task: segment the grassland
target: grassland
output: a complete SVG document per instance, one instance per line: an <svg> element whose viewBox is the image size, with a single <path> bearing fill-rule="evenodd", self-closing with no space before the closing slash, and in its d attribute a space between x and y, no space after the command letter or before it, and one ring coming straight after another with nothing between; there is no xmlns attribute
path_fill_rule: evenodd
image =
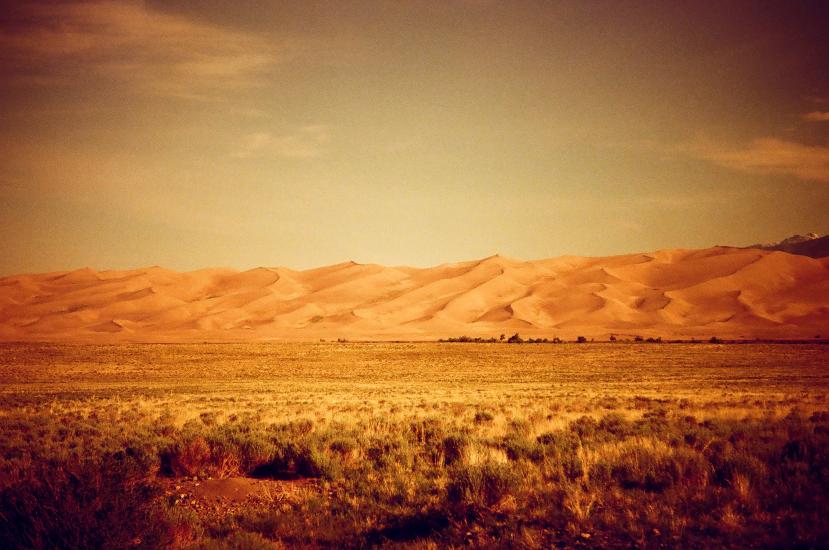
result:
<svg viewBox="0 0 829 550"><path fill-rule="evenodd" d="M805 345L561 344L305 344L125 345L104 346L12 344L0 345L0 547L338 548L342 547L455 548L644 547L823 547L829 539L829 347Z"/></svg>

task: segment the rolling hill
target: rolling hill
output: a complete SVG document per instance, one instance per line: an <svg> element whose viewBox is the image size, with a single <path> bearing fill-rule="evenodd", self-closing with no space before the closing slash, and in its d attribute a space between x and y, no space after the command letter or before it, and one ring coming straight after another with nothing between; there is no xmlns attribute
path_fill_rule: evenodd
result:
<svg viewBox="0 0 829 550"><path fill-rule="evenodd" d="M598 258L568 256L525 262L499 256L427 268L395 267L349 262L303 271L281 268L258 268L250 270L214 269L180 272L157 267L120 271L80 270L0 277L0 341L107 342L138 341L176 342L347 339L372 340L408 339L426 340L463 335L490 337L518 332L527 337L624 336L762 338L811 338L818 334L829 336L829 258L817 259L778 251L718 247L695 250L671 250Z"/></svg>

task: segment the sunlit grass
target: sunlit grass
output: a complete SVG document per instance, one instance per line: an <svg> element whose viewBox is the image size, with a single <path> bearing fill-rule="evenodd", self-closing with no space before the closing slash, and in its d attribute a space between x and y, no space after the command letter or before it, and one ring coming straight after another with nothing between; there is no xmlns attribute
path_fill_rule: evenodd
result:
<svg viewBox="0 0 829 550"><path fill-rule="evenodd" d="M3 547L105 546L240 547L357 547L366 545L547 548L552 544L639 545L739 545L748 540L768 545L818 545L829 533L824 513L829 503L829 373L825 346L589 344L585 345L317 344L83 346L9 345L0 346L0 507L0 541ZM241 476L275 480L259 501L218 517L185 505L169 489L183 479L230 478Z"/></svg>

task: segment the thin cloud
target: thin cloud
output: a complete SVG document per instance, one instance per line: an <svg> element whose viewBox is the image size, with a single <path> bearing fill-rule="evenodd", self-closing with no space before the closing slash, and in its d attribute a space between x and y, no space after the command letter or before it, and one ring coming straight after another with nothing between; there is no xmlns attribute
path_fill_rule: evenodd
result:
<svg viewBox="0 0 829 550"><path fill-rule="evenodd" d="M234 116L255 119L264 119L271 118L271 115L267 111L253 107L231 106L228 110L229 113Z"/></svg>
<svg viewBox="0 0 829 550"><path fill-rule="evenodd" d="M772 138L760 138L752 141L748 146L739 149L720 147L709 144L698 144L684 147L684 151L692 156L706 160L727 168L749 173L769 175L788 175L809 181L829 182L829 146L813 146Z"/></svg>
<svg viewBox="0 0 829 550"><path fill-rule="evenodd" d="M291 133L276 135L269 132L258 132L247 135L243 140L241 148L232 155L236 158L255 158L271 156L294 158L312 158L320 155L324 146L330 140L330 133L328 127L324 125L306 125Z"/></svg>
<svg viewBox="0 0 829 550"><path fill-rule="evenodd" d="M803 115L802 118L803 120L815 122L824 122L829 121L829 112L821 111L813 111Z"/></svg>
<svg viewBox="0 0 829 550"><path fill-rule="evenodd" d="M26 4L15 9L0 32L0 46L4 67L1 71L7 83L28 86L71 85L84 79L99 78L124 85L137 92L201 100L214 100L231 91L260 86L268 68L290 56L288 45L280 50L256 35L227 29L148 9L143 3L132 1L104 1L75 3Z"/></svg>

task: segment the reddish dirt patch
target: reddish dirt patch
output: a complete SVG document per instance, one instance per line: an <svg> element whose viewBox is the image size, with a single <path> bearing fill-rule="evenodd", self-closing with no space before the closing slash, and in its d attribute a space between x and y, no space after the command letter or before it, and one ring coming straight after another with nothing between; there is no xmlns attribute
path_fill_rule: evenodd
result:
<svg viewBox="0 0 829 550"><path fill-rule="evenodd" d="M174 505L190 508L202 517L214 519L219 519L252 508L274 507L299 502L310 493L320 490L316 481L304 479L286 480L259 479L244 477L229 478L200 480L193 478L170 480L166 487L165 493Z"/></svg>
<svg viewBox="0 0 829 550"><path fill-rule="evenodd" d="M217 479L206 480L194 486L192 490L194 497L208 500L238 502L243 502L249 499L259 499L266 498L272 495L274 490L281 493L284 488L270 480L263 480L240 477L239 478Z"/></svg>

